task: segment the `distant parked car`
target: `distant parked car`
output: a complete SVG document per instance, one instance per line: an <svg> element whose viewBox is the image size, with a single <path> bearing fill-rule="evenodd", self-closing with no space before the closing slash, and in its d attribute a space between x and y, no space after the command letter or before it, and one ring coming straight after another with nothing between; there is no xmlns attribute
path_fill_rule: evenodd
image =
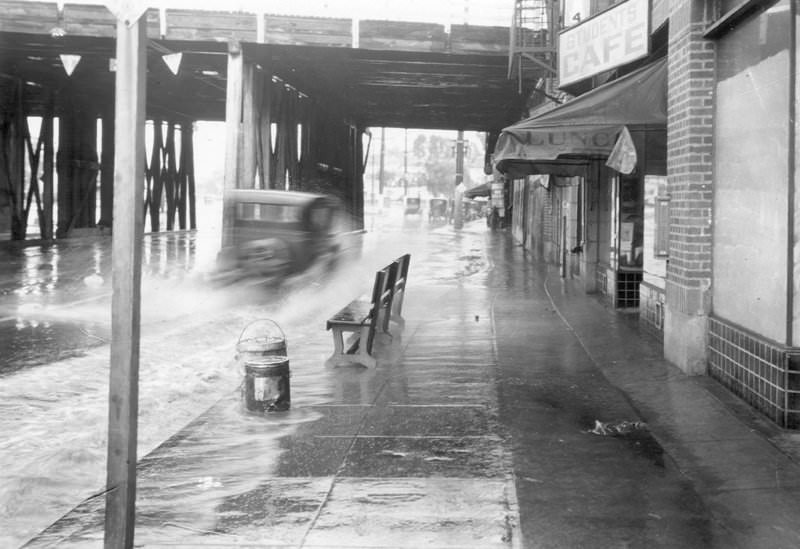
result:
<svg viewBox="0 0 800 549"><path fill-rule="evenodd" d="M258 277L272 282L303 272L316 263L333 265L339 253L343 211L341 204L335 197L327 195L276 190L234 189L225 192L224 203L230 206L233 216L231 231L218 255L218 272L226 278Z"/></svg>
<svg viewBox="0 0 800 549"><path fill-rule="evenodd" d="M407 197L406 200L404 215L417 215L421 214L421 199L418 197Z"/></svg>
<svg viewBox="0 0 800 549"><path fill-rule="evenodd" d="M448 200L444 198L434 198L429 200L429 223L435 223L439 222L444 223L448 223Z"/></svg>

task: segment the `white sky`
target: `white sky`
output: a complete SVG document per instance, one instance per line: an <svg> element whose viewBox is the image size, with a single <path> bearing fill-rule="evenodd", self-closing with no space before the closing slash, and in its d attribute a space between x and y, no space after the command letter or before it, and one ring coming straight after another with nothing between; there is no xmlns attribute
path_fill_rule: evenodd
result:
<svg viewBox="0 0 800 549"><path fill-rule="evenodd" d="M82 4L100 4L107 5L115 1L125 4L145 4L154 8L205 9L219 11L238 11L270 13L280 15L295 15L368 19L426 22L445 24L464 24L498 26L510 26L515 0L293 0L125 0L70 0L69 3Z"/></svg>

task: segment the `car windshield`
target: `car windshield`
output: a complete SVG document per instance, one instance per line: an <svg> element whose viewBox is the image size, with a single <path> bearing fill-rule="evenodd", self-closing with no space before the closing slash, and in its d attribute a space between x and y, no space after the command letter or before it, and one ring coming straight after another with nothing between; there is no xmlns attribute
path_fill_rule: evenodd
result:
<svg viewBox="0 0 800 549"><path fill-rule="evenodd" d="M317 231L324 231L331 225L333 213L331 209L324 207L316 207L311 210L310 219L310 225L312 230Z"/></svg>
<svg viewBox="0 0 800 549"><path fill-rule="evenodd" d="M300 206L241 202L236 204L236 218L243 221L263 221L285 223L296 223L302 221L302 210Z"/></svg>

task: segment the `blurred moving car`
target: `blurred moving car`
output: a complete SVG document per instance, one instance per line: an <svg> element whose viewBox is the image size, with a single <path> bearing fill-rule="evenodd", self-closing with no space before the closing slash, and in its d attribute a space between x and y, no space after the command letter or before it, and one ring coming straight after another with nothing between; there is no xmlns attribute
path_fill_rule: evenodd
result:
<svg viewBox="0 0 800 549"><path fill-rule="evenodd" d="M220 251L217 258L218 272L222 278L232 279L254 277L267 281L277 281L305 271L317 262L330 267L334 265L340 249L339 239L343 225L343 209L338 199L328 195L278 190L234 189L225 192L224 200L229 206L233 216L231 224L227 229L231 233L223 240L228 243Z"/></svg>

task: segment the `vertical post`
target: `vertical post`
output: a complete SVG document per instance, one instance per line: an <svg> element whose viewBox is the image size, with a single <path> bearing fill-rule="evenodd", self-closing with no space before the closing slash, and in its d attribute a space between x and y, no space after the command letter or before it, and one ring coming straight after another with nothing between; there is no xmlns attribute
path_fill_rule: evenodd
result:
<svg viewBox="0 0 800 549"><path fill-rule="evenodd" d="M160 213L163 185L162 162L161 164L163 144L162 121L158 118L152 119L153 135L153 140L149 168L151 185L149 189L150 195L149 203L150 223L151 231L155 233L160 231Z"/></svg>
<svg viewBox="0 0 800 549"><path fill-rule="evenodd" d="M454 209L453 216L455 229L461 229L463 226L463 191L464 193L463 176L464 148L464 135L463 130L459 130L457 134L456 147L456 167L455 186Z"/></svg>
<svg viewBox="0 0 800 549"><path fill-rule="evenodd" d="M259 91L258 98L258 111L256 114L258 126L257 131L259 135L259 146L258 155L260 171L259 174L260 178L261 188L268 189L273 188L272 179L272 152L271 131L272 111L271 107L273 83L269 67L262 65L262 70L257 73L257 79Z"/></svg>
<svg viewBox="0 0 800 549"><path fill-rule="evenodd" d="M455 184L458 185L463 182L464 175L464 134L463 130L458 130L456 144L456 179Z"/></svg>
<svg viewBox="0 0 800 549"><path fill-rule="evenodd" d="M229 45L227 72L226 105L226 145L224 190L237 189L240 173L240 155L242 135L241 123L242 117L243 68L243 55L240 44L232 41ZM224 194L223 199L222 239L222 246L230 245L232 238L232 229L234 214L234 205Z"/></svg>
<svg viewBox="0 0 800 549"><path fill-rule="evenodd" d="M241 177L242 181L239 186L245 188L255 188L256 162L256 94L256 84L258 76L253 63L248 63L243 66L243 76L242 93L243 97L242 132L242 170Z"/></svg>
<svg viewBox="0 0 800 549"><path fill-rule="evenodd" d="M114 135L115 129L114 116L113 112L104 112L102 119L102 133L101 138L102 142L101 161L100 198L100 220L99 225L107 227L111 227L113 222L113 200L114 194L113 190L114 180Z"/></svg>
<svg viewBox="0 0 800 549"><path fill-rule="evenodd" d="M42 178L43 188L42 192L43 204L42 239L47 240L53 239L53 214L54 192L53 180L54 160L54 145L53 141L54 133L53 129L54 123L52 99L48 106L46 114L42 122L43 125L42 130L46 137L44 141L43 176Z"/></svg>
<svg viewBox="0 0 800 549"><path fill-rule="evenodd" d="M408 181L408 174L407 170L408 160L408 132L406 127L404 130L404 168L403 173L404 191L404 195L407 195Z"/></svg>
<svg viewBox="0 0 800 549"><path fill-rule="evenodd" d="M381 127L381 142L380 151L379 174L379 195L382 196L384 192L385 182L385 127Z"/></svg>
<svg viewBox="0 0 800 549"><path fill-rule="evenodd" d="M196 208L195 189L194 166L193 139L193 124L187 122L187 127L183 129L182 134L185 138L182 145L182 152L185 156L186 164L188 195L189 221L189 228L193 230L196 229Z"/></svg>
<svg viewBox="0 0 800 549"><path fill-rule="evenodd" d="M109 416L105 528L105 548L132 548L134 535L136 487L139 346L142 236L144 223L143 214L144 140L146 78L146 45L145 22L140 19L128 26L122 19L117 22L115 125L114 227L112 241L112 333L109 396Z"/></svg>
<svg viewBox="0 0 800 549"><path fill-rule="evenodd" d="M56 237L67 237L73 214L72 207L72 197L74 190L74 182L72 166L74 157L73 146L74 117L72 105L68 103L68 108L63 109L59 117L58 147L56 154L56 170L58 181L58 190L56 198L58 207ZM67 96L70 103L72 98Z"/></svg>

